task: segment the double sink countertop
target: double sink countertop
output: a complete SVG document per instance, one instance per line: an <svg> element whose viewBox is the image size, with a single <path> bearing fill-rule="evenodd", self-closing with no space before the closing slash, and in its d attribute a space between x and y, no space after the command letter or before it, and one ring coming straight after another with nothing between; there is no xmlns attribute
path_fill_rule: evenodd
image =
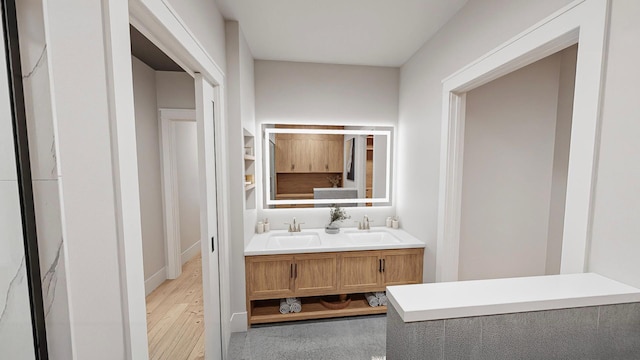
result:
<svg viewBox="0 0 640 360"><path fill-rule="evenodd" d="M255 234L245 249L244 256L303 253L354 251L414 248L425 248L425 243L402 230L383 227L373 227L369 230L358 230L354 228L342 228L338 234L328 234L322 229L305 229L300 232L289 232L285 230L275 230L261 234Z"/></svg>

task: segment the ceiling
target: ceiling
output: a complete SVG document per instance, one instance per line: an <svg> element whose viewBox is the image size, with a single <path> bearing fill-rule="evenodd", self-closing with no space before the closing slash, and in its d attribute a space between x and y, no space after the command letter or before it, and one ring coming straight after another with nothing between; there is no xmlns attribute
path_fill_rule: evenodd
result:
<svg viewBox="0 0 640 360"><path fill-rule="evenodd" d="M134 27L130 25L131 54L140 60L156 71L184 71L183 69Z"/></svg>
<svg viewBox="0 0 640 360"><path fill-rule="evenodd" d="M465 4L467 0L266 0L216 0L224 17L239 22L253 55L255 59L383 66L400 67Z"/></svg>

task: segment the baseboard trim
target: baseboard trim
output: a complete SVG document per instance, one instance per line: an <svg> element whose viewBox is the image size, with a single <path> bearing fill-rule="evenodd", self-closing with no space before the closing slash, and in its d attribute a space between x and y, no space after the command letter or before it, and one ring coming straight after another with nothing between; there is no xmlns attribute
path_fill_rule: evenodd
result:
<svg viewBox="0 0 640 360"><path fill-rule="evenodd" d="M166 267L162 267L159 271L152 275L147 279L145 279L145 296L147 296L160 285L165 281L167 280L166 271Z"/></svg>
<svg viewBox="0 0 640 360"><path fill-rule="evenodd" d="M199 254L201 250L200 247L200 241L198 241L181 253L181 261L182 265L183 265L194 257Z"/></svg>
<svg viewBox="0 0 640 360"><path fill-rule="evenodd" d="M248 326L247 328L248 321L247 312L242 312L238 313L233 313L231 317L230 324L230 329L232 333L237 332L245 332L248 330Z"/></svg>

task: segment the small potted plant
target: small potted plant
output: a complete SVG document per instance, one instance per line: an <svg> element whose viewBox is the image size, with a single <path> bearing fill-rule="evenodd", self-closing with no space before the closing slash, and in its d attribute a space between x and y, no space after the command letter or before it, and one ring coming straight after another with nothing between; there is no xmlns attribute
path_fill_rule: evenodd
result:
<svg viewBox="0 0 640 360"><path fill-rule="evenodd" d="M337 174L339 175L327 177L327 180L331 183L333 188L338 188L341 182L341 175Z"/></svg>
<svg viewBox="0 0 640 360"><path fill-rule="evenodd" d="M325 227L325 232L329 234L337 234L340 230L339 226L339 222L351 218L346 213L345 209L341 208L338 204L333 204L333 205L330 211L330 220L329 224Z"/></svg>

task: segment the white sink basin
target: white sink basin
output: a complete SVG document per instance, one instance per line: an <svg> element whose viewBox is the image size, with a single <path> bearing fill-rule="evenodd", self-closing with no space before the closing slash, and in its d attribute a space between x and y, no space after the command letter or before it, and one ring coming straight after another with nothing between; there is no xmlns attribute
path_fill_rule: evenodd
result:
<svg viewBox="0 0 640 360"><path fill-rule="evenodd" d="M383 244L396 244L401 242L400 240L390 233L384 230L358 230L356 231L352 230L350 231L346 231L345 234L354 245L360 245Z"/></svg>
<svg viewBox="0 0 640 360"><path fill-rule="evenodd" d="M312 247L321 245L320 239L317 233L309 232L302 232L298 233L291 233L272 235L269 237L266 243L266 249L296 249Z"/></svg>

